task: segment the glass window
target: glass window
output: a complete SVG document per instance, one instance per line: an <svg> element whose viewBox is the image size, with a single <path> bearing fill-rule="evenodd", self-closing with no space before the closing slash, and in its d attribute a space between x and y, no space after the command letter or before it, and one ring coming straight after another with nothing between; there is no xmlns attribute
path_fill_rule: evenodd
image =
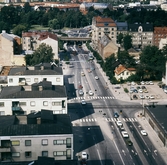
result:
<svg viewBox="0 0 167 165"><path fill-rule="evenodd" d="M19 102L20 106L26 106L26 102L20 102L20 104Z"/></svg>
<svg viewBox="0 0 167 165"><path fill-rule="evenodd" d="M31 146L31 140L25 140L25 146Z"/></svg>
<svg viewBox="0 0 167 165"><path fill-rule="evenodd" d="M66 155L66 151L54 151L53 154L53 156L65 156Z"/></svg>
<svg viewBox="0 0 167 165"><path fill-rule="evenodd" d="M12 77L11 79L10 77L9 82L12 83L13 81Z"/></svg>
<svg viewBox="0 0 167 165"><path fill-rule="evenodd" d="M43 106L48 106L48 101L43 101Z"/></svg>
<svg viewBox="0 0 167 165"><path fill-rule="evenodd" d="M34 82L38 83L38 78L34 78Z"/></svg>
<svg viewBox="0 0 167 165"><path fill-rule="evenodd" d="M66 146L67 148L71 148L71 138L67 138L66 141Z"/></svg>
<svg viewBox="0 0 167 165"><path fill-rule="evenodd" d="M4 107L4 102L0 102L0 107Z"/></svg>
<svg viewBox="0 0 167 165"><path fill-rule="evenodd" d="M54 140L53 143L55 145L61 145L66 144L66 140Z"/></svg>
<svg viewBox="0 0 167 165"><path fill-rule="evenodd" d="M20 153L18 152L13 152L12 155L12 157L20 157Z"/></svg>
<svg viewBox="0 0 167 165"><path fill-rule="evenodd" d="M52 106L61 106L62 103L60 102L52 102Z"/></svg>
<svg viewBox="0 0 167 165"><path fill-rule="evenodd" d="M48 139L42 139L42 145L48 145Z"/></svg>
<svg viewBox="0 0 167 165"><path fill-rule="evenodd" d="M30 82L31 81L30 78L26 78L26 82Z"/></svg>
<svg viewBox="0 0 167 165"><path fill-rule="evenodd" d="M12 143L12 146L19 146L20 145L20 141L18 140L10 142Z"/></svg>
<svg viewBox="0 0 167 165"><path fill-rule="evenodd" d="M60 78L56 78L56 82L60 82Z"/></svg>
<svg viewBox="0 0 167 165"><path fill-rule="evenodd" d="M43 157L47 157L48 155L48 151L42 151L42 155Z"/></svg>
<svg viewBox="0 0 167 165"><path fill-rule="evenodd" d="M30 104L31 106L35 106L35 101L31 101Z"/></svg>
<svg viewBox="0 0 167 165"><path fill-rule="evenodd" d="M65 100L62 100L62 108L65 108Z"/></svg>
<svg viewBox="0 0 167 165"><path fill-rule="evenodd" d="M0 111L0 115L5 115L5 111Z"/></svg>
<svg viewBox="0 0 167 165"><path fill-rule="evenodd" d="M25 157L31 157L31 151L26 151L25 153Z"/></svg>
<svg viewBox="0 0 167 165"><path fill-rule="evenodd" d="M67 149L66 153L67 153L66 159L71 159L71 149Z"/></svg>

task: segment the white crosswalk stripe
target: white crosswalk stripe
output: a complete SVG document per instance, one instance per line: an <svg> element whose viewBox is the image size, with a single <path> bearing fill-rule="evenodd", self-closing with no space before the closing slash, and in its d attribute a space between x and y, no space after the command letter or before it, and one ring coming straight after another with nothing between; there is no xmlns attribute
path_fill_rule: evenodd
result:
<svg viewBox="0 0 167 165"><path fill-rule="evenodd" d="M83 100L83 99L87 100L91 100L96 99L96 100L100 99L104 99L102 100L107 99L115 99L115 97L103 96L89 96L85 97L80 97L68 98L68 101L77 100Z"/></svg>

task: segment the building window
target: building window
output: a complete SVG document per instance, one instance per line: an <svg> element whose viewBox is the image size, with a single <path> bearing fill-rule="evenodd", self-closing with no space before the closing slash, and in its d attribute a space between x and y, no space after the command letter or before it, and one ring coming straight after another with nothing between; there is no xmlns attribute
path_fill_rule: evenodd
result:
<svg viewBox="0 0 167 165"><path fill-rule="evenodd" d="M30 82L32 80L30 78L26 78L26 82Z"/></svg>
<svg viewBox="0 0 167 165"><path fill-rule="evenodd" d="M25 153L25 157L31 157L31 151L26 151Z"/></svg>
<svg viewBox="0 0 167 165"><path fill-rule="evenodd" d="M129 72L125 73L128 75L129 75Z"/></svg>
<svg viewBox="0 0 167 165"><path fill-rule="evenodd" d="M48 101L43 101L43 106L48 106Z"/></svg>
<svg viewBox="0 0 167 165"><path fill-rule="evenodd" d="M25 140L25 146L31 146L31 140Z"/></svg>
<svg viewBox="0 0 167 165"><path fill-rule="evenodd" d="M20 146L20 141L18 140L13 141L11 142L12 146Z"/></svg>
<svg viewBox="0 0 167 165"><path fill-rule="evenodd" d="M13 79L11 77L9 80L10 83L13 83Z"/></svg>
<svg viewBox="0 0 167 165"><path fill-rule="evenodd" d="M62 103L60 102L52 102L52 106L61 106Z"/></svg>
<svg viewBox="0 0 167 165"><path fill-rule="evenodd" d="M34 78L34 82L37 83L38 83L38 78Z"/></svg>
<svg viewBox="0 0 167 165"><path fill-rule="evenodd" d="M67 149L66 154L66 159L71 159L71 150L69 149Z"/></svg>
<svg viewBox="0 0 167 165"><path fill-rule="evenodd" d="M42 145L48 145L48 139L42 139Z"/></svg>
<svg viewBox="0 0 167 165"><path fill-rule="evenodd" d="M66 141L66 146L67 148L71 148L71 138L67 138Z"/></svg>
<svg viewBox="0 0 167 165"><path fill-rule="evenodd" d="M62 100L62 108L63 108L67 107L65 105L65 100Z"/></svg>
<svg viewBox="0 0 167 165"><path fill-rule="evenodd" d="M4 107L4 102L0 102L0 107Z"/></svg>
<svg viewBox="0 0 167 165"><path fill-rule="evenodd" d="M66 156L66 151L54 151L53 154L53 156Z"/></svg>
<svg viewBox="0 0 167 165"><path fill-rule="evenodd" d="M20 106L26 106L26 102L20 102L20 104L19 102Z"/></svg>
<svg viewBox="0 0 167 165"><path fill-rule="evenodd" d="M56 78L56 82L60 82L60 78Z"/></svg>
<svg viewBox="0 0 167 165"><path fill-rule="evenodd" d="M0 116L3 115L5 115L5 111L0 111Z"/></svg>
<svg viewBox="0 0 167 165"><path fill-rule="evenodd" d="M30 104L30 106L35 106L35 101L31 101Z"/></svg>
<svg viewBox="0 0 167 165"><path fill-rule="evenodd" d="M12 155L12 157L20 157L20 153L18 152L13 152Z"/></svg>
<svg viewBox="0 0 167 165"><path fill-rule="evenodd" d="M66 140L53 140L53 144L56 145L62 145L66 144Z"/></svg>
<svg viewBox="0 0 167 165"><path fill-rule="evenodd" d="M42 151L42 156L44 157L48 157L48 151Z"/></svg>
<svg viewBox="0 0 167 165"><path fill-rule="evenodd" d="M33 110L30 110L30 113L35 113L37 111Z"/></svg>

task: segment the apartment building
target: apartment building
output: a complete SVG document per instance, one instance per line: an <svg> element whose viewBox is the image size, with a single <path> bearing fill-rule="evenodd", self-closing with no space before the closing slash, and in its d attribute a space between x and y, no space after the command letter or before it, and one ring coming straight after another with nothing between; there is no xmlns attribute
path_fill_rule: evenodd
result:
<svg viewBox="0 0 167 165"><path fill-rule="evenodd" d="M102 38L105 35L107 35L111 40L114 44L116 44L117 36L117 27L115 22L110 18L105 18L98 16L97 17L93 17L92 22L92 40L93 44L97 46L98 44L98 40Z"/></svg>
<svg viewBox="0 0 167 165"><path fill-rule="evenodd" d="M166 39L167 37L167 27L154 27L154 45L158 47L159 47L159 46L161 39Z"/></svg>
<svg viewBox="0 0 167 165"><path fill-rule="evenodd" d="M23 32L22 35L22 47L23 51L34 51L38 48L40 44L45 43L47 45L51 46L53 51L54 55L53 59L58 59L58 42L57 35L54 34L50 32Z"/></svg>
<svg viewBox="0 0 167 165"><path fill-rule="evenodd" d="M153 24L148 24L150 23L144 24L137 23L133 24L128 24L128 32L130 36L131 34L132 38L132 45L137 48L144 48L144 47L149 45L153 45Z"/></svg>
<svg viewBox="0 0 167 165"><path fill-rule="evenodd" d="M33 85L17 86L6 86L1 89L0 96L0 115L11 115L28 114L33 112L37 112L42 110L40 109L51 110L52 110L54 114L67 114L67 97L66 90L64 86L56 85L52 85L52 83L48 81L43 80L42 82L31 84Z"/></svg>
<svg viewBox="0 0 167 165"><path fill-rule="evenodd" d="M62 68L57 66L55 63L42 63L34 66L30 66L12 67L11 68L8 74L7 78L7 82L8 86L12 86L27 85L31 85L35 83L39 83L39 82L43 81L43 80L52 82L52 85L58 85L62 86L64 85L63 74Z"/></svg>
<svg viewBox="0 0 167 165"><path fill-rule="evenodd" d="M73 160L73 139L72 126L69 115L63 114L54 115L52 111L45 110L41 110L41 112L28 114L29 115L12 116L14 115L6 116L0 116L0 158L1 162L6 161L10 162L31 161L37 160L39 156L44 157L48 157L53 158L56 160Z"/></svg>
<svg viewBox="0 0 167 165"><path fill-rule="evenodd" d="M22 66L20 65L25 65L25 62L24 57L26 56L21 55L21 38L19 36L12 34L8 34L4 29L0 35L0 65L3 66L9 66L18 65Z"/></svg>

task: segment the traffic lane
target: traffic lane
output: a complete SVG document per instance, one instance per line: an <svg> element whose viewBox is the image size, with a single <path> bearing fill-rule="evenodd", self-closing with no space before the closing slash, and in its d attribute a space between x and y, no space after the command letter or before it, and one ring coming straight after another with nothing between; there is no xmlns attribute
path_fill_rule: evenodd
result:
<svg viewBox="0 0 167 165"><path fill-rule="evenodd" d="M134 138L140 148L143 153L143 154L145 157L148 163L152 165L158 165L158 164L150 151L148 147L141 137L140 136L138 132L134 126L133 123L127 122L127 125L132 132Z"/></svg>

